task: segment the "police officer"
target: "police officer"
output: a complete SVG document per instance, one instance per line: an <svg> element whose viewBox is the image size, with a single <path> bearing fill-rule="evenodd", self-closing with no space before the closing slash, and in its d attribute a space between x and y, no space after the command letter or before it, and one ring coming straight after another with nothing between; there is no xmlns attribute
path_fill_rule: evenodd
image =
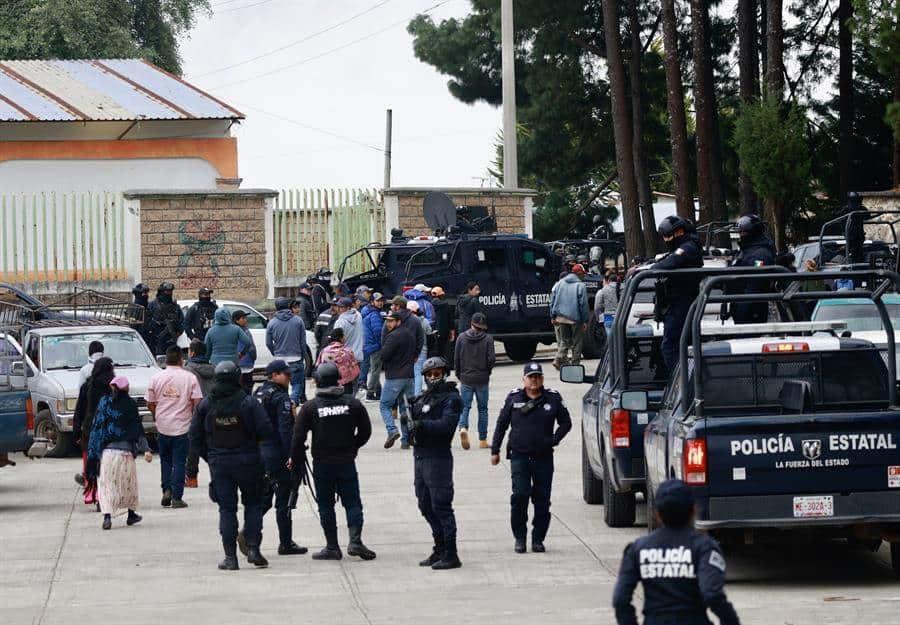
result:
<svg viewBox="0 0 900 625"><path fill-rule="evenodd" d="M638 582L643 584L645 625L677 623L681 625L708 625L707 608L713 611L722 625L739 625L739 618L724 592L726 563L718 545L712 538L693 529L694 501L692 491L680 480L671 479L660 484L654 498L657 522L662 523L662 527L628 545L624 552L613 596L613 604L618 625L638 625L636 613L631 601Z"/></svg>
<svg viewBox="0 0 900 625"><path fill-rule="evenodd" d="M500 451L506 431L511 429L506 456L510 459L512 476L511 521L516 553L526 553L528 505L530 497L534 507L532 535L532 552L545 552L544 542L550 522L550 502L554 469L553 450L572 429L571 417L558 391L544 387L542 367L538 362L530 362L524 366L522 388L513 390L508 394L496 424L492 446L491 464L497 466L500 461Z"/></svg>
<svg viewBox="0 0 900 625"><path fill-rule="evenodd" d="M283 360L277 359L270 362L266 368L267 380L257 390L254 396L263 407L268 415L274 434L275 447L278 454L277 468L271 475L273 482L273 490L264 497L261 514L265 515L274 504L279 535L278 555L292 555L305 554L309 549L296 544L292 537L291 499L300 483L293 480L287 466L294 426L293 408L289 393L291 374L290 366ZM240 548L247 544L242 533L238 538Z"/></svg>
<svg viewBox="0 0 900 625"><path fill-rule="evenodd" d="M174 284L165 281L158 288L156 297L148 306L148 315L154 344L150 346L156 356L165 354L169 347L177 345L177 340L183 331L184 321L184 315L181 308L173 298Z"/></svg>
<svg viewBox="0 0 900 625"><path fill-rule="evenodd" d="M777 263L774 244L764 231L764 223L756 214L742 216L737 222L736 229L739 235L738 245L741 251L731 264L735 267L748 267L773 266ZM741 302L730 304L730 315L736 324L765 323L768 318L768 302ZM728 284L727 293L748 294L766 292L769 286L766 281L750 280L739 280ZM722 317L727 318L727 311Z"/></svg>
<svg viewBox="0 0 900 625"><path fill-rule="evenodd" d="M150 349L154 349L155 343L152 339L152 335L150 329L151 326L147 310L149 303L148 299L149 287L143 283L138 283L132 290L134 304L143 307L145 311L144 318L144 322L137 327L137 330L147 344Z"/></svg>
<svg viewBox="0 0 900 625"><path fill-rule="evenodd" d="M203 341L209 328L213 325L214 316L218 307L216 303L212 298L213 290L204 286L198 290L198 301L190 307L185 318L185 331L189 339L196 339Z"/></svg>
<svg viewBox="0 0 900 625"><path fill-rule="evenodd" d="M441 357L426 359L422 369L427 389L412 400L409 433L410 441L414 448L414 485L420 511L430 526L434 541L432 555L420 562L420 566L429 566L434 570L445 570L461 567L456 544L457 527L452 504L454 491L453 478L453 459L450 447L459 419L461 408L461 399L454 383L447 381L448 366Z"/></svg>
<svg viewBox="0 0 900 625"><path fill-rule="evenodd" d="M851 264L865 262L864 248L865 238L864 222L871 216L863 205L861 197L855 192L849 192L845 214L849 214L845 227L846 253L846 262Z"/></svg>
<svg viewBox="0 0 900 625"><path fill-rule="evenodd" d="M333 363L322 363L317 369L315 375L317 390L315 398L305 403L300 411L294 430L291 452L291 465L295 471L301 471L304 466L307 434L312 431L313 476L317 497L320 521L326 538L326 546L312 557L316 560L341 560L342 554L337 539L337 528L335 512L335 494L339 496L346 513L349 534L348 555L357 556L365 560L375 559L376 553L366 547L362 541L363 515L358 476L355 461L358 451L371 437L372 429L368 413L360 401L343 393L343 386L339 384L339 371Z"/></svg>
<svg viewBox="0 0 900 625"><path fill-rule="evenodd" d="M209 465L211 473L210 496L219 506L219 529L226 557L219 565L220 570L237 570L236 545L238 532L237 507L239 490L244 508L244 531L248 548L247 561L258 567L268 567L268 562L260 552L262 520L262 499L266 472L276 473L279 453L275 446L273 428L263 407L252 397L247 395L240 385L240 370L232 361L223 361L216 366L213 386L208 396L202 400L195 412L190 429L190 445Z"/></svg>
<svg viewBox="0 0 900 625"><path fill-rule="evenodd" d="M657 307L661 310L664 327L662 346L663 357L670 374L677 364L680 336L685 324L689 308L699 291L697 278L679 278L671 276L665 279L663 302L657 301ZM669 252L664 258L649 268L656 270L670 270L688 268L699 268L703 266L703 256L702 249L690 223L677 215L667 216L660 224L658 230ZM660 298L663 289L657 289L657 298Z"/></svg>

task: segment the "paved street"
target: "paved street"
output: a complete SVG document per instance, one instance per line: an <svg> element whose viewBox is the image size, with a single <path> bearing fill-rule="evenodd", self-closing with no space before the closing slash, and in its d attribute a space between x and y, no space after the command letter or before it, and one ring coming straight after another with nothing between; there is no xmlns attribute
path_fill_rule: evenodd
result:
<svg viewBox="0 0 900 625"><path fill-rule="evenodd" d="M113 531L100 531L101 516L82 504L72 476L80 466L80 459L30 461L17 456L18 466L0 470L0 599L3 621L12 625L90 623L272 623L348 625L379 624L533 623L600 624L615 622L609 600L624 544L646 531L641 525L629 530L610 530L602 522L602 509L582 503L580 473L580 397L585 387L556 385L563 391L576 425L557 453L552 525L545 554L514 555L508 522L509 466L490 467L488 450L461 451L456 441L456 502L463 569L436 573L415 565L430 552L430 535L417 510L412 487L412 453L382 449L384 432L374 404L368 404L375 433L359 459L366 518L365 542L379 554L376 561L314 562L307 556L277 557L274 512L267 516L263 550L272 563L267 570L256 570L242 561L240 571L226 574L215 569L221 555L215 506L206 498L207 472L203 467L200 489L187 491L188 510L159 508L158 463L138 462L144 521L134 528L124 527L124 517L115 518ZM729 555L729 591L744 624L899 623L900 588L890 572L885 547L878 555L838 546L777 549L750 547ZM295 517L295 539L315 549L324 544L312 500L304 490ZM517 384L522 368L507 364L496 370L492 393L492 425L506 391ZM346 543L344 521L340 512L341 542Z"/></svg>

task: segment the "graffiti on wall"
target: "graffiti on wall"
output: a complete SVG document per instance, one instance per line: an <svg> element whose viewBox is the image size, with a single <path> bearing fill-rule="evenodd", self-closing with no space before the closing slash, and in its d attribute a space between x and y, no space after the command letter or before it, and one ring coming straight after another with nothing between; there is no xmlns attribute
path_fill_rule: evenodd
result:
<svg viewBox="0 0 900 625"><path fill-rule="evenodd" d="M220 275L220 267L217 256L223 253L226 238L226 234L222 229L221 223L215 221L203 222L184 220L179 223L179 232L180 242L185 248L179 256L176 273L181 282L181 288L217 287Z"/></svg>

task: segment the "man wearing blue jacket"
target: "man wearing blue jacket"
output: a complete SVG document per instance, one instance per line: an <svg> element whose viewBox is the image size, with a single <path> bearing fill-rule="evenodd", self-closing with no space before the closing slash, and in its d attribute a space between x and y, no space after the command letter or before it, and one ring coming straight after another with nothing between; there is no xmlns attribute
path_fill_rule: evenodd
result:
<svg viewBox="0 0 900 625"><path fill-rule="evenodd" d="M566 364L578 365L581 359L583 338L590 315L587 292L581 277L584 273L584 268L576 264L571 272L556 283L552 289L550 311L551 321L555 329L557 344L557 354L552 364L557 369Z"/></svg>
<svg viewBox="0 0 900 625"><path fill-rule="evenodd" d="M380 378L382 367L381 357L382 333L384 322L383 312L385 299L382 294L377 292L371 295L369 303L362 310L364 337L364 360L361 367L360 380L367 388L366 399L372 401L380 400L381 390Z"/></svg>
<svg viewBox="0 0 900 625"><path fill-rule="evenodd" d="M266 344L273 357L284 360L291 368L291 399L296 406L306 401L305 390L305 377L306 329L303 320L292 312L291 307L292 301L288 298L282 297L275 300L276 314L268 323L266 334Z"/></svg>
<svg viewBox="0 0 900 625"><path fill-rule="evenodd" d="M433 325L435 321L435 314L434 307L431 301L430 288L421 283L416 285L411 289L407 291L404 295L408 301L416 301L421 309L426 319Z"/></svg>
<svg viewBox="0 0 900 625"><path fill-rule="evenodd" d="M242 329L233 323L231 314L223 307L215 311L213 327L208 330L204 340L210 364L215 366L221 362L228 361L238 364L238 354L247 339Z"/></svg>
<svg viewBox="0 0 900 625"><path fill-rule="evenodd" d="M253 389L253 373L257 356L257 351L253 337L248 327L248 317L246 311L238 309L232 313L232 317L233 323L239 327L244 334L244 339L239 345L237 357L238 357L238 365L241 370L241 385L248 394L252 393Z"/></svg>

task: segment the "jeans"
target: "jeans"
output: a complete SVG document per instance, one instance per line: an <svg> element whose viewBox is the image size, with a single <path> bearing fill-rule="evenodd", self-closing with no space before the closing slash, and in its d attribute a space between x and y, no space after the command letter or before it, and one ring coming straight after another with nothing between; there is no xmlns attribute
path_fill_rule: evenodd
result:
<svg viewBox="0 0 900 625"><path fill-rule="evenodd" d="M305 393L306 378L304 361L301 359L290 364L291 380L291 399L295 405L305 402L306 398Z"/></svg>
<svg viewBox="0 0 900 625"><path fill-rule="evenodd" d="M469 414L474 399L477 400L478 422L478 428L479 440L487 440L488 418L489 385L475 387L464 384L461 384L460 391L462 402L462 409L459 422L459 428L469 428Z"/></svg>
<svg viewBox="0 0 900 625"><path fill-rule="evenodd" d="M414 365L414 394L416 395L421 394L424 380L422 372L423 365L427 359L427 353L420 353Z"/></svg>
<svg viewBox="0 0 900 625"><path fill-rule="evenodd" d="M689 309L692 303L692 299L682 298L673 302L669 307L664 316L664 329L662 345L663 358L670 377L679 361L679 349L680 339L686 322Z"/></svg>
<svg viewBox="0 0 900 625"><path fill-rule="evenodd" d="M380 350L370 354L367 358L368 376L367 385L367 389L370 393L374 393L380 395L382 387L381 383L382 363ZM366 379L361 376L361 379Z"/></svg>
<svg viewBox="0 0 900 625"><path fill-rule="evenodd" d="M524 541L527 535L528 505L530 499L534 507L532 543L542 543L548 531L550 520L550 502L554 469L553 455L535 458L513 452L511 459L512 481L511 510L511 525L513 534L516 540Z"/></svg>
<svg viewBox="0 0 900 625"><path fill-rule="evenodd" d="M293 485L289 473L285 470L276 480L271 495L263 499L261 510L262 517L274 506L276 513L276 521L278 529L280 545L288 545L293 542L292 533L292 522L290 502Z"/></svg>
<svg viewBox="0 0 900 625"><path fill-rule="evenodd" d="M420 512L429 524L436 544L447 544L456 540L457 530L454 511L452 505L454 495L453 472L453 459L449 452L446 456L414 458L414 487Z"/></svg>
<svg viewBox="0 0 900 625"><path fill-rule="evenodd" d="M560 323L555 326L555 332L557 343L557 349L556 360L565 364L579 364L581 359L584 334L584 325L579 323L571 324Z"/></svg>
<svg viewBox="0 0 900 625"><path fill-rule="evenodd" d="M344 508L348 527L363 527L363 510L360 494L358 475L355 462L334 464L318 462L314 462L313 472L319 510L320 522L328 542L329 546L337 546L337 530L335 510L335 495L338 495Z"/></svg>
<svg viewBox="0 0 900 625"><path fill-rule="evenodd" d="M388 436L396 433L397 429L391 412L401 396L405 396L407 403L411 405L411 401L414 395L413 387L414 383L413 379L388 379L384 381L380 402L380 411ZM408 431L406 425L405 420L401 419L401 442L408 442Z"/></svg>
<svg viewBox="0 0 900 625"><path fill-rule="evenodd" d="M370 356L366 355L363 359L359 364L360 368L360 372L358 378L358 384L363 385L367 385L368 374L370 367Z"/></svg>
<svg viewBox="0 0 900 625"><path fill-rule="evenodd" d="M234 553L238 532L237 509L239 490L244 508L244 527L243 531L249 546L259 546L261 542L262 518L263 470L262 464L244 464L232 461L221 461L210 464L213 490L219 509L219 530L226 553Z"/></svg>
<svg viewBox="0 0 900 625"><path fill-rule="evenodd" d="M161 487L163 491L171 491L173 499L181 500L183 496L186 466L189 444L189 438L187 433L177 436L169 436L158 433L159 455L161 470Z"/></svg>

